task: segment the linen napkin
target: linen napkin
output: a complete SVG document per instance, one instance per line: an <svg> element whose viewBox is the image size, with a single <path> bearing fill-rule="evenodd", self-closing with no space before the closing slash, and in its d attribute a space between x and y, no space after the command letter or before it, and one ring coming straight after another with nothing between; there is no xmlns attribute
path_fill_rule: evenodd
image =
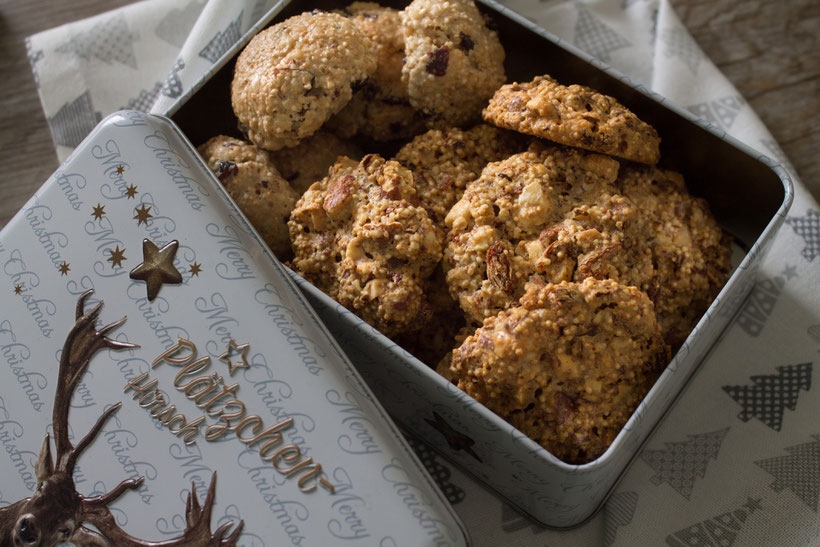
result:
<svg viewBox="0 0 820 547"><path fill-rule="evenodd" d="M759 273L758 283L744 306L600 512L583 525L568 531L549 530L534 524L425 446L413 445L466 524L476 545L668 545L672 546L801 545L820 542L820 399L815 375L820 372L820 213L817 204L791 171L795 189L794 204ZM278 2L271 0L148 0L35 35L27 40L29 57L59 157L63 160L104 115L123 107L162 113L193 86L259 18ZM506 0L503 4L715 126L789 168L788 160L751 108L695 43L666 0Z"/></svg>

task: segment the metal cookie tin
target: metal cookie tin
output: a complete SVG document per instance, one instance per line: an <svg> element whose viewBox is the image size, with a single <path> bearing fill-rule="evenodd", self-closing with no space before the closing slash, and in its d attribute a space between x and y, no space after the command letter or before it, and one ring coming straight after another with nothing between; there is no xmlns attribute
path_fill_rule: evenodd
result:
<svg viewBox="0 0 820 547"><path fill-rule="evenodd" d="M756 270L792 201L791 182L784 169L716 128L675 107L596 60L492 0L478 0L479 8L493 18L506 51L506 70L509 81L527 81L540 74L549 74L561 82L587 85L616 98L657 129L663 140L661 147L662 165L682 172L692 193L706 199L720 225L734 237L740 254L733 275L604 456L586 465L569 465L556 458L294 273L294 278L390 414L405 427L539 522L554 527L568 527L581 523L599 508L748 294L754 282ZM173 118L193 142L203 142L217 133L236 134L236 122L228 102L233 60L250 35L223 57L197 92L175 104ZM341 9L348 3L339 1L285 2L273 9L254 31L308 9ZM400 9L406 3L382 2Z"/></svg>
<svg viewBox="0 0 820 547"><path fill-rule="evenodd" d="M468 542L462 525L375 398L287 275L177 128L165 118L124 111L106 118L0 233L0 509L0 535L23 526L8 506L20 499L50 491L42 462L35 466L45 433L51 432L57 448L57 471L66 468L66 447L79 442L102 414L121 402L73 467L76 491L89 498L111 491L124 479L133 481L108 508L117 523L99 527L104 535L125 532L154 542L179 537L192 519L186 500L195 486L201 500L214 480L215 503L201 506L213 531L233 521L229 534L244 520L239 545L464 545ZM91 514L67 527L96 522ZM126 322L102 326L126 316Z"/></svg>

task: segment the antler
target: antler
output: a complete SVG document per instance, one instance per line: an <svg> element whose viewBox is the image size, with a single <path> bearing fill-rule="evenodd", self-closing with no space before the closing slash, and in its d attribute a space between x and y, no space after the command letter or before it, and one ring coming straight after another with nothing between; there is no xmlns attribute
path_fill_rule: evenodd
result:
<svg viewBox="0 0 820 547"><path fill-rule="evenodd" d="M68 415L72 396L77 384L86 370L93 355L101 349L106 348L117 350L140 347L134 343L116 341L105 335L124 323L126 316L105 326L97 332L95 325L104 302L100 302L86 314L84 314L85 301L94 290L88 290L81 295L77 303L75 324L68 334L62 350L52 419L57 460L56 469L71 474L77 458L82 450L90 443L109 417L119 409L119 405L114 405L103 414L91 431L75 448L69 440Z"/></svg>
<svg viewBox="0 0 820 547"><path fill-rule="evenodd" d="M211 514L215 498L216 471L212 477L204 504L200 506L196 491L196 487L193 483L186 504L186 528L181 537L163 542L150 542L135 538L119 527L113 515L106 505L111 499L103 502L102 498L108 498L109 495L83 502L82 521L93 525L101 531L102 535L114 545L126 547L235 547L244 526L244 521L240 522L230 534L226 535L233 525L232 521L225 523L211 534ZM79 544L90 530L82 528L77 531L78 536L73 539ZM124 486L120 492L125 490Z"/></svg>

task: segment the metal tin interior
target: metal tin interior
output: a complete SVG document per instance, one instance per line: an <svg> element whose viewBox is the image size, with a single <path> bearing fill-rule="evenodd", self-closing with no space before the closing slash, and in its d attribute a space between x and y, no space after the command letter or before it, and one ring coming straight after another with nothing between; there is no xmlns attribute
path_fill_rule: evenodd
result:
<svg viewBox="0 0 820 547"><path fill-rule="evenodd" d="M569 519L552 519L550 505L561 505L534 492L512 492L505 488L505 474L486 462L477 462L431 434L422 417L413 415L405 407L385 398L396 389L373 372L385 361L398 358L407 368L408 377L415 376L432 391L441 391L445 382L417 360L397 350L395 345L325 298L305 283L302 287L328 323L334 314L342 318L335 333L347 339L341 341L391 415L458 465L485 482L533 518L545 524L558 527L574 526L591 516L601 504L696 369L754 284L756 267L792 201L791 183L785 171L763 156L639 86L632 86L628 79L491 0L479 0L479 8L493 17L506 52L505 67L509 81L526 81L539 74L550 74L561 82L587 85L617 98L658 130L661 137L661 166L682 172L692 193L707 200L720 226L735 237L737 244L747 252L729 282L607 453L597 460L583 466L571 466L554 458L473 400L473 408L451 418L472 433L517 436L514 442L534 467L571 478L585 476L604 482ZM240 137L229 99L234 59L242 47L237 47L218 63L222 65L198 91L178 107L172 118L193 143L198 144L219 133ZM265 17L274 23L312 8L328 10L343 8L349 2L321 0L313 2L283 2ZM391 155L391 146L375 145L363 149ZM477 428L464 417L471 413L481 415L471 420L482 424ZM384 1L385 5L401 8L408 2ZM366 344L367 350L359 356L355 352Z"/></svg>

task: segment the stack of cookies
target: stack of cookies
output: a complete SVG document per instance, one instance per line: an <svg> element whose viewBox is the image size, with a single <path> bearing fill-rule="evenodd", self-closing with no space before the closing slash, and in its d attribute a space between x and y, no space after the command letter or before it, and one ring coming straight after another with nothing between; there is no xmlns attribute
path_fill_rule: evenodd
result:
<svg viewBox="0 0 820 547"><path fill-rule="evenodd" d="M715 223L704 200L690 196L680 174L658 167L661 140L654 129L613 98L579 85L564 86L545 74L530 82L505 84L504 51L496 31L471 0L415 0L402 11L359 1L339 13L307 12L264 30L250 42L237 60L230 98L246 141L218 135L200 147L200 152L274 252L311 282L563 460L579 464L601 456L725 282L730 268L729 239Z"/></svg>

